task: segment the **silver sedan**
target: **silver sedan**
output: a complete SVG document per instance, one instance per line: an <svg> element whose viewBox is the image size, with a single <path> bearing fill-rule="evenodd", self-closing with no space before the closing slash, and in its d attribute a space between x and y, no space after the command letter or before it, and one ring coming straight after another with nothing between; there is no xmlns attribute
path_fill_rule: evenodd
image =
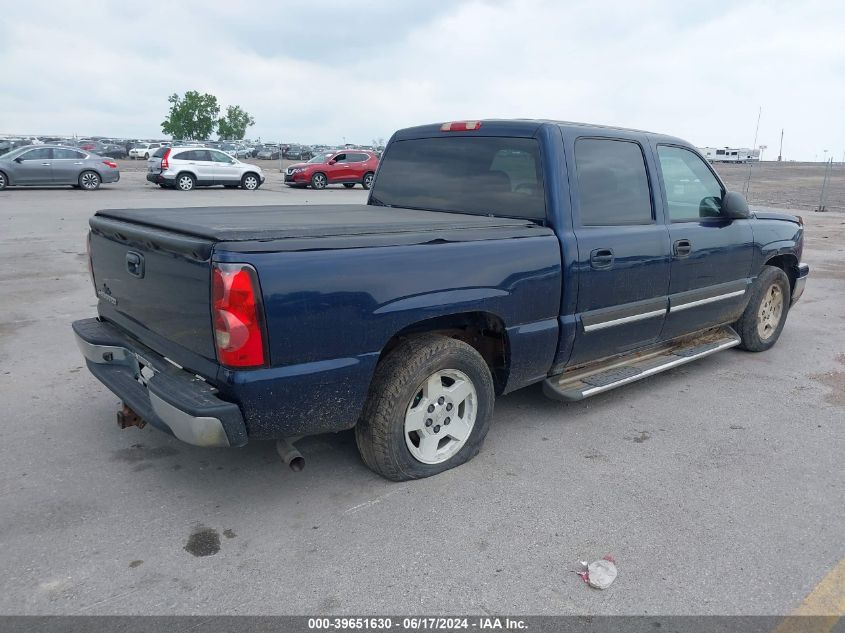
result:
<svg viewBox="0 0 845 633"><path fill-rule="evenodd" d="M32 145L18 148L0 156L0 191L8 186L26 186L67 185L88 190L95 190L103 183L119 182L120 174L117 164L112 159L74 148L49 145Z"/></svg>

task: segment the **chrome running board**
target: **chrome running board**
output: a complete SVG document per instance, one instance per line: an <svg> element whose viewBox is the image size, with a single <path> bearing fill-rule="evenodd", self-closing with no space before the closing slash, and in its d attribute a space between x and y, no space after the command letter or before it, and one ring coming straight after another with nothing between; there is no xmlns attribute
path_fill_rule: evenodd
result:
<svg viewBox="0 0 845 633"><path fill-rule="evenodd" d="M741 342L740 337L727 325L683 340L617 357L595 365L575 368L546 379L543 384L544 394L552 399L568 401L577 401L622 386L735 346Z"/></svg>

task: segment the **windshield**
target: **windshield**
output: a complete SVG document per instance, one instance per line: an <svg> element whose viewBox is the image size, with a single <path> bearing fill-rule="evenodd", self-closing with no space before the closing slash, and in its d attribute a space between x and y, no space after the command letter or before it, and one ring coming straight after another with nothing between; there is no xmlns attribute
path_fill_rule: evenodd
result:
<svg viewBox="0 0 845 633"><path fill-rule="evenodd" d="M328 161L330 157L334 155L334 152L324 152L316 155L307 162L310 163L323 163Z"/></svg>
<svg viewBox="0 0 845 633"><path fill-rule="evenodd" d="M539 145L535 139L525 138L456 136L418 139L395 142L387 149L372 191L372 198L380 204L418 209L543 220L545 216L545 199Z"/></svg>

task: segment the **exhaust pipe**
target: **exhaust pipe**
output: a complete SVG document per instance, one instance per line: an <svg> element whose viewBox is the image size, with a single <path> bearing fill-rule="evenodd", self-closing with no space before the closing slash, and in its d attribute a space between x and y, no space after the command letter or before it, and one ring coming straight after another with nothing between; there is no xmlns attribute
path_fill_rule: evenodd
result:
<svg viewBox="0 0 845 633"><path fill-rule="evenodd" d="M147 422L141 418L136 412L124 403L120 403L123 405L116 415L118 427L124 429L134 426L143 429Z"/></svg>
<svg viewBox="0 0 845 633"><path fill-rule="evenodd" d="M290 469L295 472L299 472L303 470L305 466L305 462L304 458L298 450L293 446L291 442L286 439L279 439L276 443L276 449L281 458Z"/></svg>

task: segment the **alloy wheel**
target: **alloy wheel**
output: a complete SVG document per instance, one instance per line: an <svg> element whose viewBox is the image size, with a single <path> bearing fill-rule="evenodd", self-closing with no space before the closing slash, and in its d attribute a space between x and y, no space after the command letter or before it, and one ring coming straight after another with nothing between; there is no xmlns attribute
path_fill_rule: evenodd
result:
<svg viewBox="0 0 845 633"><path fill-rule="evenodd" d="M780 286L777 284L772 284L765 293L758 312L758 323L757 328L760 339L765 341L771 337L777 329L781 319L784 305L784 296Z"/></svg>
<svg viewBox="0 0 845 633"><path fill-rule="evenodd" d="M407 408L404 421L404 434L407 448L415 459L426 464L438 464L446 461L459 452L469 438L476 420L478 399L475 387L466 374L456 369L446 369L435 372L419 386Z"/></svg>

